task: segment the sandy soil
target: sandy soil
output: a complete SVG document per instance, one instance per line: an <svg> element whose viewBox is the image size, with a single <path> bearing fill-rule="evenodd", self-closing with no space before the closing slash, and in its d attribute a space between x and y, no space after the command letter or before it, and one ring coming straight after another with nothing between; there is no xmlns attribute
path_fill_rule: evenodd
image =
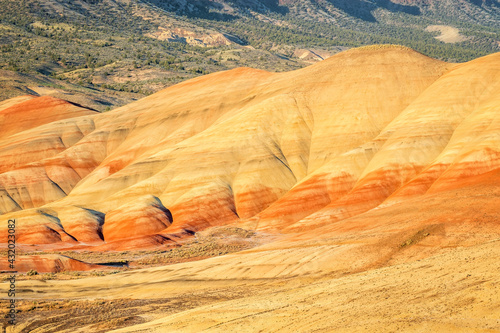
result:
<svg viewBox="0 0 500 333"><path fill-rule="evenodd" d="M264 331L269 332L375 332L379 331L392 332L410 331L485 332L500 330L500 280L497 275L500 266L494 255L500 246L499 240L486 245L468 249L462 249L417 262L378 269L345 277L335 278L309 284L304 282L299 286L287 285L271 292L243 299L226 301L167 316L155 321L113 332L178 332L199 331L218 332L227 331L250 332Z"/></svg>
<svg viewBox="0 0 500 333"><path fill-rule="evenodd" d="M454 27L450 26L442 25L431 25L426 28L426 31L430 32L434 32L438 31L442 34L436 37L435 38L443 42L448 43L456 43L461 42L467 40L466 36L461 35L458 29Z"/></svg>
<svg viewBox="0 0 500 333"><path fill-rule="evenodd" d="M65 281L19 281L18 286L23 302L21 315L24 322L9 332L105 332L112 328L128 326L112 332L259 332L363 332L390 332L430 330L436 332L494 332L500 330L500 266L496 254L500 249L500 238L477 246L443 250L441 254L422 260L359 272L336 271L333 255L338 254L342 246L327 243L306 245L299 243L292 247L270 245L239 253L211 259L121 273L108 276Z"/></svg>

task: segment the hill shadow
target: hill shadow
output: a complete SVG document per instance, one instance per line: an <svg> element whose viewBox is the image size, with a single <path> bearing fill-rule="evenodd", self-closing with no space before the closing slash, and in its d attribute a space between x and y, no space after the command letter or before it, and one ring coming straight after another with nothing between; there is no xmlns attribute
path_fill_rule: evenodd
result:
<svg viewBox="0 0 500 333"><path fill-rule="evenodd" d="M231 21L239 18L235 15L220 12L224 8L222 4L205 0L198 0L189 2L189 6L187 6L181 2L161 0L144 0L145 3L151 4L168 12L175 13L176 15L183 16L190 18L197 18L218 21Z"/></svg>
<svg viewBox="0 0 500 333"><path fill-rule="evenodd" d="M350 15L365 21L372 22L377 22L376 18L373 16L372 11L378 8L382 8L388 10L392 12L401 12L406 13L412 15L420 15L422 10L417 6L407 5L403 5L394 3L389 0L373 0L369 2L360 0L326 0L339 9Z"/></svg>
<svg viewBox="0 0 500 333"><path fill-rule="evenodd" d="M261 0L260 2L268 9L272 11L273 12L278 13L284 15L288 13L289 13L289 9L287 6L283 6L279 4L279 0Z"/></svg>
<svg viewBox="0 0 500 333"><path fill-rule="evenodd" d="M161 0L143 0L147 3L149 3L169 12L172 12L178 15L185 16L191 18L198 18L216 21L232 21L238 18L238 14L232 14L224 13L225 8L224 4L208 0L196 0L189 2L189 6L184 5L182 2ZM250 4L243 1L238 1L226 0L227 3L241 9L250 9L262 13L269 11L284 15L288 13L289 11L288 7L280 5L278 0L260 0L259 2Z"/></svg>

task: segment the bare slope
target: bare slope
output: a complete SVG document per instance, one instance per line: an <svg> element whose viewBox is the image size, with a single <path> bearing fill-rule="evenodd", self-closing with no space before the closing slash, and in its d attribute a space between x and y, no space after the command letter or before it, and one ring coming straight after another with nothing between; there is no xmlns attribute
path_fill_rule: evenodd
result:
<svg viewBox="0 0 500 333"><path fill-rule="evenodd" d="M448 64L433 60L408 49L397 47L355 49L342 53L318 64L295 72L276 74L244 68L210 75L180 84L112 112L50 125L34 129L30 137L41 136L53 140L70 135L72 122L84 122L88 128L79 140L58 151L47 147L36 163L32 161L22 168L12 167L4 175L2 212L25 209L8 217L18 217L20 229L33 225L45 225L51 232L50 243L88 220L66 220L63 212L73 206L116 216L116 211L154 196L172 215L172 224L162 232L169 234L191 230L195 231L209 226L232 223L251 218L314 177L330 177L334 191L331 196L339 196L352 188L386 138L379 138L380 133L449 68ZM327 193L323 192L319 197L304 203L315 206L305 216L324 206ZM124 228L122 234L113 233L113 240L130 237L130 230ZM29 184L34 181L49 184L41 190ZM101 232L94 220L88 224L97 233ZM324 181L317 179L314 186L323 187ZM78 241L82 236L77 233L70 236ZM28 209L44 206L43 212ZM30 149L28 142L24 152L28 157ZM36 243L44 240L38 232ZM154 217L143 216L145 223ZM127 213L123 212L121 217L125 222Z"/></svg>
<svg viewBox="0 0 500 333"><path fill-rule="evenodd" d="M426 57L406 48L386 46L363 48L344 52L315 65L298 71L276 74L245 68L209 75L177 85L109 113L70 118L34 127L4 138L1 145L0 208L7 218L17 218L19 243L60 245L87 244L138 248L151 246L216 225L233 224L275 232L297 232L308 231L356 216L377 208L392 206L412 199L462 186L471 177L498 169L497 109L499 92L499 55L492 55L455 67ZM21 110L10 114L23 118L23 104L13 103L7 110ZM25 126L23 122L10 120L9 125Z"/></svg>

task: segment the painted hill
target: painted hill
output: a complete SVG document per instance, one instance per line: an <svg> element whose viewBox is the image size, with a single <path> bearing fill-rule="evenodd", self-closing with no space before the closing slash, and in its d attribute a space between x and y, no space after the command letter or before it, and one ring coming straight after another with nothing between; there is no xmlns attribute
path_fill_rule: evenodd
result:
<svg viewBox="0 0 500 333"><path fill-rule="evenodd" d="M213 74L185 82L109 113L88 115L73 111L73 117L27 129L21 119L25 118L23 104L40 101L39 110L50 109L56 115L62 114L41 98L15 104L6 109L12 117L18 114L19 120L11 119L1 146L0 209L5 217L18 220L19 242L59 246L84 242L131 244L135 247L148 246L217 225L238 224L257 229L289 232L310 230L350 218L374 209L391 206L462 186L470 179L497 169L498 163L495 109L498 104L498 53L458 66L433 60L406 48L386 46L361 48L345 52L302 70L278 74L245 68ZM12 124L19 124L19 133L13 133Z"/></svg>
<svg viewBox="0 0 500 333"><path fill-rule="evenodd" d="M0 125L2 129L0 136L0 140L8 137L14 134L38 127L42 125L56 121L79 116L96 114L92 111L62 100L48 96L36 98L32 96L27 95L8 100L0 103Z"/></svg>

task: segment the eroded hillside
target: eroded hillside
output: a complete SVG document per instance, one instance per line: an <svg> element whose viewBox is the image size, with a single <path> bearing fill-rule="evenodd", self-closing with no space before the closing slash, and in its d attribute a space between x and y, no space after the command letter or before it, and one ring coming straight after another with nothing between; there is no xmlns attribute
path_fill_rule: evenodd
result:
<svg viewBox="0 0 500 333"><path fill-rule="evenodd" d="M85 244L133 244L137 247L154 245L162 234L161 242L213 226L237 223L261 230L292 231L315 228L358 215L378 207L385 207L462 185L460 180L487 173L497 168L496 116L494 111L498 102L498 54L456 66L433 60L411 50L399 47L370 47L345 52L305 69L279 74L245 68L209 75L180 84L106 114L89 113L86 117L77 109L64 112L47 104L54 102L39 98L12 105L2 111L9 123L2 138L1 212L19 221L19 243L50 244L55 247ZM25 128L21 121L26 102L48 121Z"/></svg>

